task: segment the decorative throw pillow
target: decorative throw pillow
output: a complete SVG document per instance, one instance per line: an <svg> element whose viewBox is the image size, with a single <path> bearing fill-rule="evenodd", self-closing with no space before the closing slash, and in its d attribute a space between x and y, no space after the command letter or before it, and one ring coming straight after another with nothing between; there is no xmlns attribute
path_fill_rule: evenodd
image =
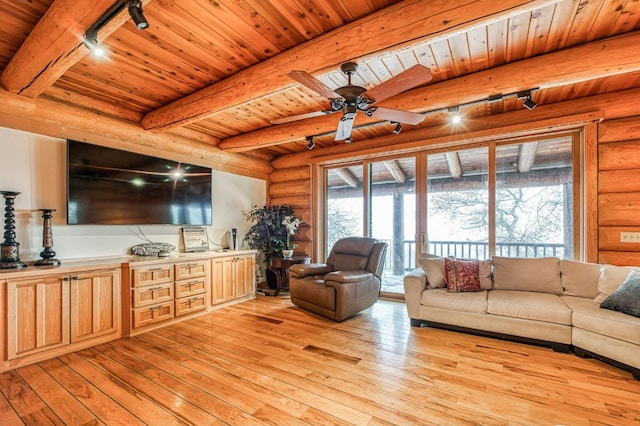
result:
<svg viewBox="0 0 640 426"><path fill-rule="evenodd" d="M444 259L440 257L432 257L428 258L420 258L418 261L420 265L424 271L426 275L428 284L427 287L431 289L436 288L442 288L446 287L445 274L445 268Z"/></svg>
<svg viewBox="0 0 640 426"><path fill-rule="evenodd" d="M480 284L479 266L480 262L477 260L458 260L447 258L444 259L445 266L447 291L450 292L475 292L482 291Z"/></svg>
<svg viewBox="0 0 640 426"><path fill-rule="evenodd" d="M605 299L600 306L601 308L613 310L617 311L640 318L640 273L635 270L631 271L626 279L621 286Z"/></svg>
<svg viewBox="0 0 640 426"><path fill-rule="evenodd" d="M599 293L594 300L594 304L601 304L605 299L619 288L634 268L626 266L602 265L601 268L601 272L597 286Z"/></svg>

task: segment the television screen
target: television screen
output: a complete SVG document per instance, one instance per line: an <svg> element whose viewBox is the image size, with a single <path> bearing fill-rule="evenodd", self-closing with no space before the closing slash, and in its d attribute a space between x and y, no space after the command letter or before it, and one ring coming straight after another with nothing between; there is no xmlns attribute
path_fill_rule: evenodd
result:
<svg viewBox="0 0 640 426"><path fill-rule="evenodd" d="M67 149L67 224L163 224L186 225L210 225L212 216L212 172L210 168L202 167L72 140L68 140Z"/></svg>

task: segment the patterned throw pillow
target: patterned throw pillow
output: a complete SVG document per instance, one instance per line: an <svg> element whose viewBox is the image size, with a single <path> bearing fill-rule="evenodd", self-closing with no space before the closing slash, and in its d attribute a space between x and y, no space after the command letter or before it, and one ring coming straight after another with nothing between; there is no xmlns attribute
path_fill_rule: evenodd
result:
<svg viewBox="0 0 640 426"><path fill-rule="evenodd" d="M447 292L477 292L482 291L480 284L479 268L480 262L477 260L458 260L447 258L445 258L445 265L447 288Z"/></svg>
<svg viewBox="0 0 640 426"><path fill-rule="evenodd" d="M601 303L600 307L603 308L617 311L640 318L640 273L634 270L632 270L620 287L616 290Z"/></svg>

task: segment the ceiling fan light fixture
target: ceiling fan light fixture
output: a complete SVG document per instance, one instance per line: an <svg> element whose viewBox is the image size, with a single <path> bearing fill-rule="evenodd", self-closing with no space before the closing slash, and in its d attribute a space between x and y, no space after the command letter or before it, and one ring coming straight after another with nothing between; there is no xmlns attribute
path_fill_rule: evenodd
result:
<svg viewBox="0 0 640 426"><path fill-rule="evenodd" d="M140 0L130 0L128 3L128 11L131 18L134 22L136 26L139 30L143 30L148 28L149 24L145 17L143 13L141 4Z"/></svg>

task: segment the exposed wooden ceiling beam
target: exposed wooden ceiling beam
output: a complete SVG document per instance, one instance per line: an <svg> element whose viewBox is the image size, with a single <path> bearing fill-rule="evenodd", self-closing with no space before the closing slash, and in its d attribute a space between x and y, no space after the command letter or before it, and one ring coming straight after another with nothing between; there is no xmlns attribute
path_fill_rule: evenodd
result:
<svg viewBox="0 0 640 426"><path fill-rule="evenodd" d="M398 183L404 183L406 179L406 175L402 170L399 164L395 159L390 161L384 161L383 163L394 179Z"/></svg>
<svg viewBox="0 0 640 426"><path fill-rule="evenodd" d="M524 173L531 171L535 161L538 142L530 142L526 143L520 144L517 167L519 172Z"/></svg>
<svg viewBox="0 0 640 426"><path fill-rule="evenodd" d="M109 117L42 97L28 98L0 89L0 126L8 127L62 139L77 139L111 147L145 153L152 153L178 159L182 156L188 157L190 162L211 167L215 169L265 179L273 169L268 162L245 155L231 154L220 150L213 144L187 137L189 132L178 134L169 133L157 134L146 131L137 123Z"/></svg>
<svg viewBox="0 0 640 426"><path fill-rule="evenodd" d="M481 101L491 95L502 94L510 94L524 89L553 87L632 72L640 71L640 49L629 49L629 46L640 45L640 32L636 31L631 33L523 60L456 78L429 85L400 94L381 103L381 106L419 112L435 111L447 108L453 104L459 105ZM270 127L223 139L218 146L222 149L232 152L241 152L254 149L303 139L306 135L333 132L338 124L335 116L324 116ZM356 119L356 126L379 121L361 114Z"/></svg>
<svg viewBox="0 0 640 426"><path fill-rule="evenodd" d="M445 157L448 167L450 176L455 179L456 178L460 178L462 175L462 168L457 150L452 152L448 152L444 153Z"/></svg>
<svg viewBox="0 0 640 426"><path fill-rule="evenodd" d="M335 168L337 169L332 169L333 172L345 182L348 186L352 188L356 188L358 187L360 183L358 180L348 169L344 168Z"/></svg>
<svg viewBox="0 0 640 426"><path fill-rule="evenodd" d="M3 71L0 81L8 91L30 97L35 97L51 86L71 67L89 53L83 44L83 36L86 30L92 26L117 0L55 0L37 24ZM126 7L97 34L101 41L126 22L129 17Z"/></svg>
<svg viewBox="0 0 640 426"><path fill-rule="evenodd" d="M443 10L442 3L416 0L406 0L298 46L185 97L177 100L148 113L141 122L146 130L164 131L189 124L221 111L297 84L286 75L289 71L299 69L302 63L306 72L316 73L336 68L346 60L368 56L414 44L425 39L435 40L461 33L478 25L511 17L524 12L556 3L561 0L469 0L450 2L447 10Z"/></svg>

